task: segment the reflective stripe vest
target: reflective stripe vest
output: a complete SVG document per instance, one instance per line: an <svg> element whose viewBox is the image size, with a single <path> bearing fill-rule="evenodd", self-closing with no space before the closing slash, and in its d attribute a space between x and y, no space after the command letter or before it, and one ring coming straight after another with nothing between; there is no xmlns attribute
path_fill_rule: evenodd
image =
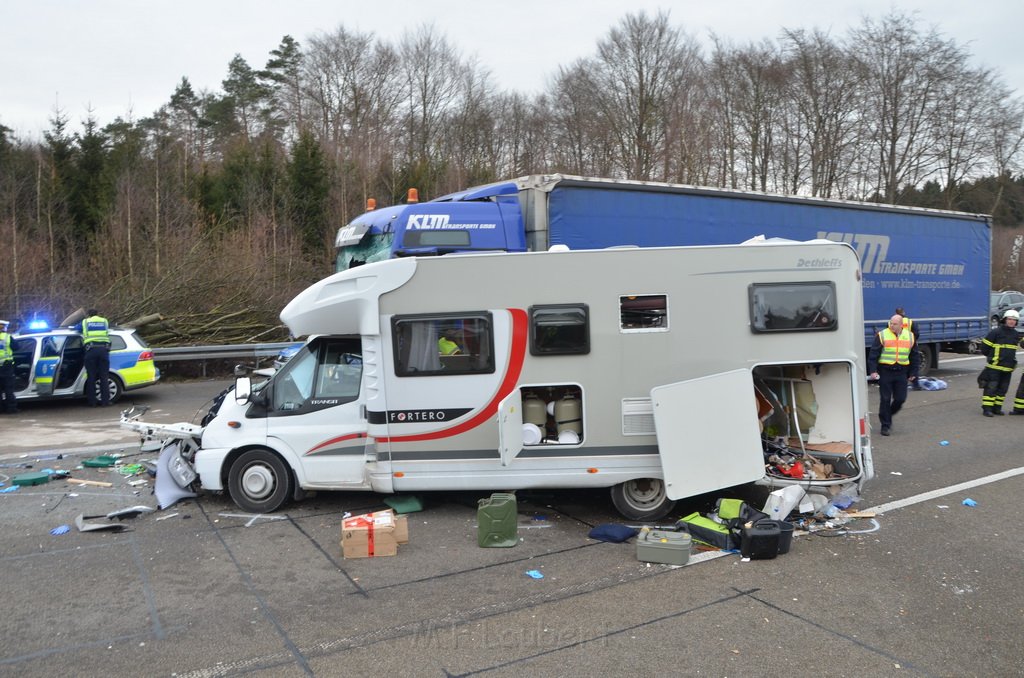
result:
<svg viewBox="0 0 1024 678"><path fill-rule="evenodd" d="M9 361L13 361L13 353L11 345L11 335L6 332L0 332L0 364L3 364Z"/></svg>
<svg viewBox="0 0 1024 678"><path fill-rule="evenodd" d="M902 322L902 326L903 330L912 331L913 320L906 317L904 317Z"/></svg>
<svg viewBox="0 0 1024 678"><path fill-rule="evenodd" d="M1016 330L1005 325L999 325L983 339L981 349L988 359L987 367L997 371L1012 372L1017 364L1016 353L1021 339Z"/></svg>
<svg viewBox="0 0 1024 678"><path fill-rule="evenodd" d="M442 336L438 341L438 348L440 355L454 355L460 352L458 345L454 342Z"/></svg>
<svg viewBox="0 0 1024 678"><path fill-rule="evenodd" d="M904 327L898 337L888 327L879 333L879 338L882 345L882 351L878 362L882 365L909 365L910 359L910 353L914 344L913 336L908 328Z"/></svg>
<svg viewBox="0 0 1024 678"><path fill-rule="evenodd" d="M86 346L94 344L110 344L108 321L104 317L96 315L87 318L82 321L82 329L83 341Z"/></svg>

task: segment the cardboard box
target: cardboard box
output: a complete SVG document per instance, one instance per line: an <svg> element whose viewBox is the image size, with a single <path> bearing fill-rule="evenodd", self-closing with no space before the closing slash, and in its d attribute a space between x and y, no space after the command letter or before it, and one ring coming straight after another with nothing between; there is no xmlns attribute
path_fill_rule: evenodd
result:
<svg viewBox="0 0 1024 678"><path fill-rule="evenodd" d="M394 556L397 552L397 541L395 533L395 522L394 515L388 511L345 518L342 522L342 534L341 545L344 559L387 556Z"/></svg>
<svg viewBox="0 0 1024 678"><path fill-rule="evenodd" d="M387 509L368 515L375 516L386 514L391 514L394 521L394 537L398 544L403 544L408 543L409 537L407 515L398 514L392 509Z"/></svg>
<svg viewBox="0 0 1024 678"><path fill-rule="evenodd" d="M342 520L342 534L341 545L344 559L387 556L397 555L397 544L408 543L408 525L406 515L397 515L391 509L347 518Z"/></svg>
<svg viewBox="0 0 1024 678"><path fill-rule="evenodd" d="M395 528L394 532L395 538L398 544L403 544L408 543L409 539L407 515L395 515Z"/></svg>

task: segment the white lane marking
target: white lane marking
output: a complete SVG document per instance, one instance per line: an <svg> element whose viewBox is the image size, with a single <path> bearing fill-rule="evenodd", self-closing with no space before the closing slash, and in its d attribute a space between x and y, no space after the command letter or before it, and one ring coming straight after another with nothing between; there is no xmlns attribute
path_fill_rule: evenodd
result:
<svg viewBox="0 0 1024 678"><path fill-rule="evenodd" d="M885 512L902 508L959 492L968 489L991 483L1024 474L1024 467L1020 467L955 485L942 488L883 504L862 511L866 512L885 513Z"/></svg>
<svg viewBox="0 0 1024 678"><path fill-rule="evenodd" d="M940 367L945 364L952 363L974 360L984 360L986 356L979 354L977 355L971 355L962 357L945 359L940 359ZM1024 351L1017 351L1015 355L1020 356L1024 355Z"/></svg>

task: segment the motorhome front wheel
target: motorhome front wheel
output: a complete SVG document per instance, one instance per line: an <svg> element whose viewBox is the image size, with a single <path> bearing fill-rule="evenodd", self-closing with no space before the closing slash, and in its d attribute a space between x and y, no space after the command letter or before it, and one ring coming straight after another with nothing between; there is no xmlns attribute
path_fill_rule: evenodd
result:
<svg viewBox="0 0 1024 678"><path fill-rule="evenodd" d="M243 453L232 463L229 474L229 492L232 499L243 510L255 513L267 513L275 511L285 503L291 492L291 475L283 460L268 449L253 449Z"/></svg>

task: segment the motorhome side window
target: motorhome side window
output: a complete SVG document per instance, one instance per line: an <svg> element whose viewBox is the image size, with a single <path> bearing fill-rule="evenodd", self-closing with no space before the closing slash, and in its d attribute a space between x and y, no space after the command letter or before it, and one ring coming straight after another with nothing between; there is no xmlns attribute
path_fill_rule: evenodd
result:
<svg viewBox="0 0 1024 678"><path fill-rule="evenodd" d="M587 304L561 304L557 305L531 306L529 310L530 322L530 350L532 355L550 355L585 354L589 353L589 310Z"/></svg>
<svg viewBox="0 0 1024 678"><path fill-rule="evenodd" d="M620 296L620 329L624 332L668 331L668 304L666 295L630 295L628 296Z"/></svg>
<svg viewBox="0 0 1024 678"><path fill-rule="evenodd" d="M752 284L749 288L750 313L752 330L757 333L768 332L821 331L835 330L837 326L837 316L835 287L833 282L811 282L807 283L776 283Z"/></svg>
<svg viewBox="0 0 1024 678"><path fill-rule="evenodd" d="M468 314L444 314L405 316L395 316L392 320L392 332L396 375L402 377L492 373L495 371L493 342L493 324L491 314L486 312L476 312Z"/></svg>

